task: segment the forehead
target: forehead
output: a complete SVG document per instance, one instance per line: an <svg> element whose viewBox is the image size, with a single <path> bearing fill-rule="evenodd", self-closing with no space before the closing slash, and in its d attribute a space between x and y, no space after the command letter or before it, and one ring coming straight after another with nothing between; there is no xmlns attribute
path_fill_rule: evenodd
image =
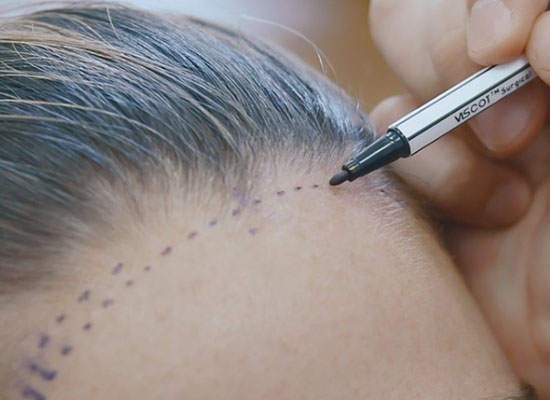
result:
<svg viewBox="0 0 550 400"><path fill-rule="evenodd" d="M348 193L331 190L321 182L304 181L278 185L256 197L237 193L228 208L205 207L157 218L142 232L122 235L96 258L82 259L81 274L64 290L44 293L24 337L13 357L12 396L31 396L31 389L50 399L75 396L83 399L154 398L240 398L249 399L338 398L437 398L453 389L459 398L478 398L514 384L497 349L485 330L447 259L419 238L421 230L387 192ZM395 213L405 213L398 228L387 223ZM406 244L397 252L392 246L391 237ZM455 387L458 380L471 382L457 391Z"/></svg>

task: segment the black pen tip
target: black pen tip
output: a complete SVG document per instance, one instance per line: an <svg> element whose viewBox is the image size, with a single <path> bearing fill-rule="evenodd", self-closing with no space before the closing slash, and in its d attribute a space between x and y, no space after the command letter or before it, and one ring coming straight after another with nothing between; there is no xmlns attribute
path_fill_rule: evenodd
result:
<svg viewBox="0 0 550 400"><path fill-rule="evenodd" d="M329 182L331 186L337 186L343 183L349 179L350 175L351 174L347 171L342 171L337 174L333 176Z"/></svg>

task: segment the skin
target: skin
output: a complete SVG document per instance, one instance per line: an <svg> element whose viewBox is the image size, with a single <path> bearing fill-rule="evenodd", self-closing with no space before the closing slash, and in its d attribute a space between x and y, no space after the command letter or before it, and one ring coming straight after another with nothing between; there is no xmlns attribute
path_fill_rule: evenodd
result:
<svg viewBox="0 0 550 400"><path fill-rule="evenodd" d="M425 222L414 214L413 202L377 173L352 185L329 189L325 174L295 177L279 168L278 179L256 188L254 197L238 196L224 212L213 202L181 206L180 201L167 202L146 193L143 200L155 205L138 226L122 211L116 211L122 230L106 234L70 262L70 274L56 278L56 285L45 285L2 305L0 343L6 343L1 355L0 386L9 388L2 399L18 400L26 383L50 400L81 399L300 399L458 399L503 398L519 390L519 385L453 264ZM49 382L27 366L31 361L58 374ZM65 347L73 346L69 356L61 353Z"/></svg>
<svg viewBox="0 0 550 400"><path fill-rule="evenodd" d="M371 4L370 22L375 42L410 92L404 96L391 98L379 105L373 115L381 132L391 122L484 66L504 62L525 52L540 79L497 105L411 159L396 163L395 170L437 210L447 228L444 237L505 350L515 370L521 378L536 385L543 398L550 399L550 275L548 245L550 235L550 136L548 122L550 71L548 44L550 37L550 17L547 0L481 0L477 2L462 0L373 0ZM417 39L412 42L398 37Z"/></svg>

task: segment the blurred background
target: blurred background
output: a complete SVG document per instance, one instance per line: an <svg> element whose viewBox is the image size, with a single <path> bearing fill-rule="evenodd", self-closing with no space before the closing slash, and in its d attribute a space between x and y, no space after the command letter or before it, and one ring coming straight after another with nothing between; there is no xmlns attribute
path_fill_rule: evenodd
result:
<svg viewBox="0 0 550 400"><path fill-rule="evenodd" d="M359 101L365 110L369 111L381 100L391 95L401 93L403 90L375 48L369 36L368 18L369 0L176 0L127 0L123 3L171 14L180 13L190 14L227 24L266 39L292 51L317 69L324 70L328 76ZM22 6L36 3L36 0L0 0L0 6L6 14L17 13ZM324 55L322 65L317 54L316 48Z"/></svg>

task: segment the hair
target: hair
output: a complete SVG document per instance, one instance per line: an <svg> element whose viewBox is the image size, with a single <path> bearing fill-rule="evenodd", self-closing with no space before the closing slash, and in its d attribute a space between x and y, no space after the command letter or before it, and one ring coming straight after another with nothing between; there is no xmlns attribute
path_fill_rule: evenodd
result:
<svg viewBox="0 0 550 400"><path fill-rule="evenodd" d="M154 186L181 184L187 195L207 194L206 185L226 194L234 186L250 188L266 169L284 163L296 163L301 168L325 168L348 151L364 146L373 140L372 130L357 104L323 77L278 51L235 31L192 18L179 18L176 22L145 12L110 3L84 4L79 2L2 21L0 27L0 294L5 293L12 283L32 282L56 273L50 262L71 246L90 240L96 226L107 227L113 224L113 212L107 196L124 199L139 213L140 193Z"/></svg>

